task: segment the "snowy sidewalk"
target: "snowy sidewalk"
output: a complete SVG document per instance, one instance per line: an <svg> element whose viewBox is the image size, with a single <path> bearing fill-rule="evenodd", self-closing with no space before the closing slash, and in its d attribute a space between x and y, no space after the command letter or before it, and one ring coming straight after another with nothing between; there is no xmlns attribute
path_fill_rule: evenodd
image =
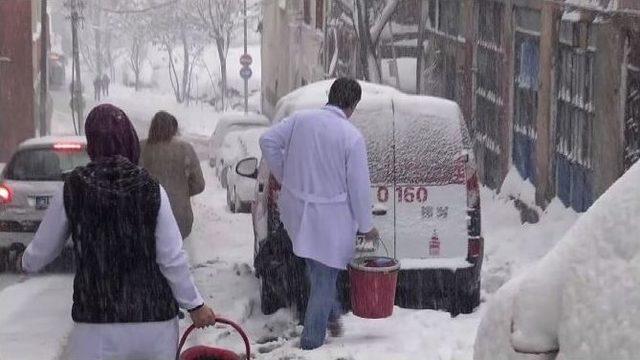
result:
<svg viewBox="0 0 640 360"><path fill-rule="evenodd" d="M477 327L486 307L484 303L475 313L452 318L448 313L428 310L411 310L396 308L392 318L380 320L364 320L349 314L344 318L345 335L341 338L330 338L325 346L314 351L303 351L298 348L300 329L289 310L283 309L270 316L261 315L259 303L259 281L253 274L253 236L251 218L248 214L232 214L226 208L225 190L221 188L210 167L203 160L202 164L207 186L205 192L193 199L195 220L193 234L184 242L192 261L194 277L205 299L219 315L238 322L249 332L255 359L292 360L296 359L317 360L397 360L410 359L433 360L471 360ZM0 292L0 359L47 360L62 360L65 356L60 354L72 325L70 314L72 283L72 275L45 275L30 278L26 281L9 287ZM574 219L572 214L555 207L542 216L539 224L521 225L513 204L484 189L482 193L484 227L487 240L486 275L500 278L497 285L528 266L544 249L532 253L530 242L544 238L538 245L551 246ZM242 353L244 348L239 337L226 326L217 327L195 332L187 346L203 344L226 348ZM191 323L186 319L180 322L183 330ZM508 271L502 272L504 266L508 266Z"/></svg>
<svg viewBox="0 0 640 360"><path fill-rule="evenodd" d="M57 358L66 343L66 339L72 328L71 311L73 280L72 275L44 275L30 278L26 281L9 287L0 292L0 359L48 360Z"/></svg>

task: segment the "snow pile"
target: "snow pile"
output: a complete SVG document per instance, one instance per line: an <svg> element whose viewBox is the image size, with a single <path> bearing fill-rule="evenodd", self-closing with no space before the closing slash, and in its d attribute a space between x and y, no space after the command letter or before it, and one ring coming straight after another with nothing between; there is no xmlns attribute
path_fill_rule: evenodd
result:
<svg viewBox="0 0 640 360"><path fill-rule="evenodd" d="M604 194L592 206L576 223L557 246L522 278L507 285L508 290L500 291L495 298L480 326L476 346L476 359L496 359L498 354L506 359L512 359L506 355L513 352L511 345L520 352L547 353L559 350L558 359L635 359L640 347L640 341L636 335L640 329L640 318L634 315L640 313L640 291L637 286L640 275L640 244L638 236L640 232L640 193L636 190L640 176L640 163L631 169Z"/></svg>
<svg viewBox="0 0 640 360"><path fill-rule="evenodd" d="M569 208L565 207L559 199L554 198L545 211L540 211L540 218L537 224L522 223L520 215L514 206L514 202L509 197L508 193L518 193L527 200L531 194L530 183L523 180L506 182L508 191L503 187L503 194L497 194L491 190L483 187L481 191L482 229L485 240L485 255L482 273L483 289L489 293L493 293L509 279L521 273L547 253L562 237L578 218L579 214Z"/></svg>
<svg viewBox="0 0 640 360"><path fill-rule="evenodd" d="M528 180L523 179L516 168L512 166L506 176L500 188L500 194L507 197L512 197L521 200L529 206L534 208L538 208L535 204L535 186Z"/></svg>

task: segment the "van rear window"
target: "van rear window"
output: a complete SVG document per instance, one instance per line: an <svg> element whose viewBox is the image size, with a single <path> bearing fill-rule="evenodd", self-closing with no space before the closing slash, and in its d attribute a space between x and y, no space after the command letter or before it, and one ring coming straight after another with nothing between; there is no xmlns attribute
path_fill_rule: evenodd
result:
<svg viewBox="0 0 640 360"><path fill-rule="evenodd" d="M61 181L63 174L71 171L77 167L86 165L90 160L85 150L78 151L60 150L56 150L49 148L41 148L37 149L29 149L21 150L15 154L7 166L5 178L9 180L28 181Z"/></svg>

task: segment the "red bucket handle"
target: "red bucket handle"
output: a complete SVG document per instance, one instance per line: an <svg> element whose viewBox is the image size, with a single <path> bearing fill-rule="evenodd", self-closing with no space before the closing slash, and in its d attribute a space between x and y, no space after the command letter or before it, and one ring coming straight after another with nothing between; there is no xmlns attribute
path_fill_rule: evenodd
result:
<svg viewBox="0 0 640 360"><path fill-rule="evenodd" d="M216 323L220 323L228 325L232 327L239 333L243 340L245 344L246 355L246 359L250 359L250 343L248 337L241 327L237 324L232 321L222 318L216 318ZM176 359L178 359L180 355L182 349L188 337L192 331L196 329L195 325L191 325L185 332L182 337L179 344L177 352Z"/></svg>

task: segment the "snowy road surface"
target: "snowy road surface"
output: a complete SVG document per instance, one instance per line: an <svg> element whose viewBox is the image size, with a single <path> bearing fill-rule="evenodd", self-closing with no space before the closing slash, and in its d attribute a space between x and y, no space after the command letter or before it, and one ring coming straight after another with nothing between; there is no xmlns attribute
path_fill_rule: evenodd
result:
<svg viewBox="0 0 640 360"><path fill-rule="evenodd" d="M219 315L237 321L248 331L257 359L331 359L396 359L471 360L477 326L485 310L484 303L476 313L451 318L448 313L427 310L417 311L396 308L392 318L381 320L363 320L349 314L345 318L345 336L338 339L330 338L327 345L318 350L307 352L297 349L301 329L293 319L289 310L282 310L271 316L261 315L259 308L259 283L252 273L253 239L250 216L246 214L232 214L226 209L225 191L219 187L211 169L203 162L203 169L208 186L204 193L194 198L195 221L193 234L184 243L191 257L195 279L204 296ZM0 360L62 360L67 358L64 352L67 337L72 325L70 317L72 279L70 275L41 275L0 290ZM490 275L512 263L503 259L519 260L516 252L518 238L531 239L542 230L534 226L527 227L524 233L512 217L518 218L513 209L501 199L494 198L490 191L482 191L486 221L495 229L486 229L487 241L493 255L485 262ZM212 344L241 352L242 344L237 335L222 326L195 333L187 345ZM514 254L500 253L494 241L501 241L510 246L503 247ZM543 218L541 227L547 235L552 227ZM2 278L14 283L20 281L20 277L3 275ZM181 322L183 330L189 323L185 320ZM508 278L510 272L501 275Z"/></svg>
<svg viewBox="0 0 640 360"><path fill-rule="evenodd" d="M393 318L381 320L363 320L348 314L345 319L345 337L329 340L327 345L316 351L306 352L296 349L301 329L287 309L270 316L261 315L259 308L259 283L252 272L253 238L249 214L235 215L226 210L225 193L217 184L211 169L202 162L208 186L204 193L194 198L195 224L193 233L184 243L191 257L195 279L205 298L219 315L239 322L248 331L257 359L413 359L454 360L471 359L475 332L483 310L467 315L451 318L448 313L425 310L421 311L396 309ZM72 279L71 275L43 275L34 277L0 291L0 359L43 360L61 360L67 358L64 349L72 323L70 317ZM225 327L216 327L195 333L187 345L212 344L241 352L242 344L238 336ZM185 319L180 325L184 329L189 323Z"/></svg>
<svg viewBox="0 0 640 360"><path fill-rule="evenodd" d="M473 314L451 318L448 313L426 310L408 310L396 308L392 318L380 320L362 320L350 314L345 317L345 335L341 338L330 338L326 346L311 352L297 349L301 327L296 324L289 310L282 310L270 316L261 315L259 304L259 282L253 274L253 236L250 216L246 214L231 214L226 208L225 191L220 188L211 168L203 161L202 165L207 185L205 192L193 199L195 220L193 233L185 242L193 267L194 276L203 295L218 315L238 322L248 331L256 359L292 360L297 359L319 360L402 359L447 360L471 360L477 327L485 311L485 303ZM72 276L49 274L25 278L10 274L0 274L0 360L63 360L68 358L64 348L72 325L71 316ZM483 230L485 237L485 258L483 273L484 298L491 298L491 294L506 281L529 267L549 250L577 218L576 214L567 210L556 201L541 215L539 224L521 224L519 215L506 196L482 189ZM170 96L142 92L134 97L131 89L121 88L106 100L123 108L129 115L143 139L154 112L163 108L175 114L179 121L182 135L193 144L202 160L206 159L206 144L219 116L206 107L194 106L186 107L176 104ZM227 328L220 326L194 333L187 345L211 344L241 352L243 347L239 337ZM54 94L55 107L53 129L56 134L73 133L65 94ZM182 330L189 325L189 320L181 321Z"/></svg>

